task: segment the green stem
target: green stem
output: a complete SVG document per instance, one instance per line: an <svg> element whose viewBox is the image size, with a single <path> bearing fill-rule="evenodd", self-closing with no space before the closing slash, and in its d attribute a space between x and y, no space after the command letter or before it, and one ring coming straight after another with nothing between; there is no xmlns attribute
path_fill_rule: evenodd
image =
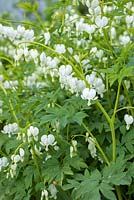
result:
<svg viewBox="0 0 134 200"><path fill-rule="evenodd" d="M0 55L0 59L3 60L7 61L12 65L10 66L14 66L14 65L11 61L11 60L5 57L1 56Z"/></svg>
<svg viewBox="0 0 134 200"><path fill-rule="evenodd" d="M112 140L112 155L113 161L116 161L116 143L115 130L114 123L112 119L110 125Z"/></svg>
<svg viewBox="0 0 134 200"><path fill-rule="evenodd" d="M129 109L134 109L134 107L130 106L125 106L127 107L123 107L116 110L116 113L122 110Z"/></svg>
<svg viewBox="0 0 134 200"><path fill-rule="evenodd" d="M85 124L86 123L82 122L82 125L84 128L94 140L96 145L96 146L100 152L103 158L107 164L109 167L110 165L110 163L108 159L103 150L99 144L97 140L88 128Z"/></svg>
<svg viewBox="0 0 134 200"><path fill-rule="evenodd" d="M37 171L41 181L43 181L40 170L36 157L35 149L34 148L34 144L33 143L30 145L33 153L34 164L35 164Z"/></svg>
<svg viewBox="0 0 134 200"><path fill-rule="evenodd" d="M120 92L121 84L121 80L118 85L118 87L116 99L115 104L113 116L114 114L115 116L117 108L119 99Z"/></svg>
<svg viewBox="0 0 134 200"><path fill-rule="evenodd" d="M122 197L121 193L120 186L115 186L116 191L118 198L118 200L123 200Z"/></svg>
<svg viewBox="0 0 134 200"><path fill-rule="evenodd" d="M98 100L96 100L96 103L99 108L102 112L110 125L111 121L111 120L109 116L104 108Z"/></svg>
<svg viewBox="0 0 134 200"><path fill-rule="evenodd" d="M119 98L121 85L121 80L118 85L117 95L116 98L115 105L113 113L110 124L112 138L112 142L113 152L113 161L116 161L116 142L115 129L114 125L115 121L115 115L117 110Z"/></svg>

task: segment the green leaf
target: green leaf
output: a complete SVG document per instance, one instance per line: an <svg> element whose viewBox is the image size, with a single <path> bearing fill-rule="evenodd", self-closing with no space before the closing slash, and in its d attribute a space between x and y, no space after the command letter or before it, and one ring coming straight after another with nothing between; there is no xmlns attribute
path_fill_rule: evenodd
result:
<svg viewBox="0 0 134 200"><path fill-rule="evenodd" d="M83 120L87 115L86 113L82 112L79 112L75 113L74 117L72 119L73 121L79 123L77 124L81 125Z"/></svg>
<svg viewBox="0 0 134 200"><path fill-rule="evenodd" d="M126 77L133 77L134 75L134 66L128 67L126 67L126 66L122 68L118 76L120 77L118 77L119 83L121 81Z"/></svg>
<svg viewBox="0 0 134 200"><path fill-rule="evenodd" d="M93 171L90 177L90 178L85 177L85 180L82 181L76 191L76 195L75 193L76 199L90 199L90 198L95 200L99 200L100 199L99 186L99 182L101 179L101 175L99 171L98 170L94 170L96 171Z"/></svg>
<svg viewBox="0 0 134 200"><path fill-rule="evenodd" d="M113 190L112 186L111 186L105 182L103 181L100 186L100 190L104 196L105 197L110 200L117 200L117 199L113 191L111 190Z"/></svg>
<svg viewBox="0 0 134 200"><path fill-rule="evenodd" d="M34 166L27 166L29 167L25 168L24 173L23 171L24 180L26 188L27 189L31 187L32 186L32 182L35 169Z"/></svg>
<svg viewBox="0 0 134 200"><path fill-rule="evenodd" d="M82 168L87 168L88 166L87 165L83 160L83 159L78 156L73 156L75 157L70 158L70 156L68 156L65 158L65 162L69 164L67 165L69 165L74 168L80 170Z"/></svg>
<svg viewBox="0 0 134 200"><path fill-rule="evenodd" d="M20 142L21 141L16 140L16 138L13 139L13 138L9 140L8 140L5 146L7 146L5 148L8 155L12 149L13 150L14 150L19 146Z"/></svg>
<svg viewBox="0 0 134 200"><path fill-rule="evenodd" d="M130 66L130 67L125 66L121 67L117 65L113 65L115 66L112 66L112 68L106 69L102 71L105 72L108 76L109 82L111 87L115 81L118 80L119 82L121 81L126 77L130 77L134 76L134 66Z"/></svg>
<svg viewBox="0 0 134 200"><path fill-rule="evenodd" d="M44 179L50 183L54 180L56 180L60 186L61 184L62 186L62 180L63 182L64 175L73 175L73 173L71 169L67 163L65 164L63 163L62 167L56 158L52 158L48 160L47 159L46 164L44 169L43 176L46 178Z"/></svg>
<svg viewBox="0 0 134 200"><path fill-rule="evenodd" d="M77 189L79 186L79 182L75 180L71 179L73 180L69 179L67 179L68 184L62 186L63 191L64 190L67 190L75 188Z"/></svg>
<svg viewBox="0 0 134 200"><path fill-rule="evenodd" d="M108 181L108 183L110 183L114 185L129 185L131 182L131 177L129 176L128 175L126 171L125 172L126 165L125 167L126 161L127 160L123 159L123 156L121 156L117 158L116 162L112 162L110 163L110 167L106 167L103 169L103 173L104 179Z"/></svg>
<svg viewBox="0 0 134 200"><path fill-rule="evenodd" d="M23 3L19 2L21 3L17 3L17 7L24 9L26 12L32 12L37 10L38 8L38 4L36 3L32 4L29 2L21 2Z"/></svg>

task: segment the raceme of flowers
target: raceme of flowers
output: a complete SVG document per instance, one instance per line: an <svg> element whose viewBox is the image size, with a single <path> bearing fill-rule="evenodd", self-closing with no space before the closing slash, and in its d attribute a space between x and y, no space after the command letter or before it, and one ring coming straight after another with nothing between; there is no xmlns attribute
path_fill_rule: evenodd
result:
<svg viewBox="0 0 134 200"><path fill-rule="evenodd" d="M7 69L6 73L3 69L4 62L1 58L0 63L0 85L4 92L20 91L18 92L23 94L27 90L31 91L36 88L36 90L49 88L50 81L53 84L58 83L63 92L65 89L70 95L80 97L82 101L86 101L88 106L91 107L96 102L103 100L109 95L107 91L109 86L106 75L106 70L107 66L114 66L114 57L118 57L118 51L120 52L121 48L124 48L125 50L133 44L134 37L133 33L134 25L134 3L130 1L126 3L122 9L122 15L112 14L113 13L120 13L116 1L113 5L107 4L102 5L99 0L81 0L82 4L87 7L88 13L83 17L76 13L72 6L68 6L67 11L64 17L64 24L62 34L66 35L68 41L61 38L59 29L54 30L49 27L47 27L45 31L40 31L40 34L36 35L36 32L32 29L28 29L21 25L14 27L6 26L0 23L0 40L2 44L0 48L0 52L7 55L11 59L6 60L12 65L12 69ZM59 130L59 121L55 121L49 125L49 132L41 131L39 126L29 125L24 128L18 122L6 123L2 128L1 132L6 138L15 139L23 143L9 156L3 155L0 159L0 171L7 169L7 176L12 178L16 176L17 166L21 165L25 160L25 144L28 144L29 158L34 160L35 154L39 159L40 157L43 164L48 160L52 158L54 152L60 151L60 146L58 142L56 134ZM87 150L92 159L98 159L101 163L103 161L98 152L96 139L86 132L86 136L84 135ZM57 189L52 181L47 188L45 186L41 193L41 200L50 198L57 199ZM125 113L122 121L125 125L128 132L134 124L134 117L128 108L128 113ZM72 139L69 141L70 145L70 160L77 155L79 148L79 140ZM14 69L20 70L25 66L26 66L23 70L21 80L17 79L17 75L14 76ZM127 102L122 89L119 98L119 102L126 106ZM0 96L0 116L4 115L5 103ZM127 79L123 81L127 92L132 86L130 80ZM47 107L51 107L55 106L52 102ZM58 15L58 10L54 16ZM31 71L30 66L34 66ZM3 44L7 41L6 46ZM36 96L33 91L33 96ZM8 102L9 106L11 101Z"/></svg>
<svg viewBox="0 0 134 200"><path fill-rule="evenodd" d="M16 50L15 47L10 45L11 51L13 55L16 64L19 65L19 62L24 59L28 63L31 59L38 66L34 73L28 76L24 76L24 84L29 87L35 86L40 87L44 87L47 85L43 81L39 81L40 74L44 74L45 79L49 74L54 82L54 77L59 77L61 84L61 88L65 84L65 88L69 89L72 93L76 93L77 96L81 92L80 96L84 99L88 99L88 105L90 105L90 100L98 98L97 93L102 97L105 90L104 83L101 83L101 86L97 88L97 83L99 86L99 81L102 82L99 76L99 79L95 79L96 83L94 82L93 88L91 87L90 89L85 88L85 84L83 80L79 80L75 73L75 78L72 76L74 73L73 69L69 76L63 75L61 71L64 67L60 66L60 60L58 56L56 57L47 56L45 52L39 53L38 49L29 49L30 42L34 42L36 39L34 31L29 29L25 29L25 26L18 25L17 30L12 27L5 26L1 24L0 27L0 35L1 40L5 40L7 38L12 41L17 46ZM109 33L112 40L113 45L121 45L125 46L131 43L132 34L129 32L130 28L134 26L133 19L133 7L131 3L127 3L123 11L126 17L124 17L124 26L127 26L127 29L121 34L117 36L116 25L120 23L121 19L119 16L113 16L111 25L109 22L111 20L108 15L111 12L119 8L115 6L109 6L105 5L102 13L102 9L98 0L91 1L82 1L88 8L88 12L87 17L90 16L91 20L90 24L83 18L77 19L78 15L76 14L73 20L71 14L75 11L71 10L66 17L72 21L71 26L76 25L76 34L82 34L83 40L81 44L80 43L81 40L74 42L77 46L84 44L84 37L83 32L87 32L89 35L89 40L86 44L85 49L89 48L89 44L94 40L94 36L99 35L102 39L104 36L103 29L109 30ZM101 62L107 63L108 59L112 59L112 56L109 58L106 56L103 49L99 49L95 46L90 49L90 59L86 59L80 60L78 55L75 54L73 55L76 60L81 63L87 62L89 65L91 58L97 59ZM59 54L65 54L67 51L73 53L73 48L69 47L62 43L63 44L54 44L53 49ZM3 84L6 89L10 89L14 88L19 87L18 80L4 80ZM45 31L42 36L44 39L44 44L49 46L51 43L51 39L56 32L50 34L50 31ZM132 15L127 14L127 8L131 9ZM65 83L65 79L67 79L67 83ZM84 70L85 68L84 64L83 66ZM91 64L89 67L93 67ZM89 92L89 90L94 89ZM88 74L87 77L88 80Z"/></svg>

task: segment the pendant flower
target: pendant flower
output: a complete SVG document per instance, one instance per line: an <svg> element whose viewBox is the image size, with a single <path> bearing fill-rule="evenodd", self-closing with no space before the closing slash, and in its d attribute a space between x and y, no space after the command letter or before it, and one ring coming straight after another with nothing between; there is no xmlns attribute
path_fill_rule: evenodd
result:
<svg viewBox="0 0 134 200"><path fill-rule="evenodd" d="M124 119L126 123L126 129L129 130L130 126L134 121L134 119L131 115L125 114L124 117Z"/></svg>
<svg viewBox="0 0 134 200"><path fill-rule="evenodd" d="M91 100L93 100L97 99L96 92L96 90L91 88L92 89L86 88L82 91L82 93L81 98L87 100L88 100L88 106L92 105L91 104Z"/></svg>
<svg viewBox="0 0 134 200"><path fill-rule="evenodd" d="M41 138L41 142L40 143L44 146L45 146L46 151L48 151L48 147L50 146L54 146L56 144L55 137L51 134L47 135L43 135Z"/></svg>

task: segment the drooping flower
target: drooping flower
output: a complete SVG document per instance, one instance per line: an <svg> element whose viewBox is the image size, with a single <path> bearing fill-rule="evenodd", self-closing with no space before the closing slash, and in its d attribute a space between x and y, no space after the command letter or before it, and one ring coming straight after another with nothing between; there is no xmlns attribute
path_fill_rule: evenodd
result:
<svg viewBox="0 0 134 200"><path fill-rule="evenodd" d="M45 45L47 45L50 39L50 37L51 37L49 32L45 32L47 33L44 33L45 43Z"/></svg>
<svg viewBox="0 0 134 200"><path fill-rule="evenodd" d="M48 147L50 146L54 146L56 144L55 137L51 134L47 135L43 135L41 138L41 142L40 143L44 146L45 146L46 151L48 151Z"/></svg>
<svg viewBox="0 0 134 200"><path fill-rule="evenodd" d="M0 157L0 171L1 171L3 167L7 167L9 163L7 158L6 157L2 157L1 159Z"/></svg>
<svg viewBox="0 0 134 200"><path fill-rule="evenodd" d="M31 125L27 131L28 141L31 142L32 138L33 137L35 141L39 141L38 140L39 129L36 127L32 126Z"/></svg>
<svg viewBox="0 0 134 200"><path fill-rule="evenodd" d="M63 44L56 44L55 47L55 51L59 53L60 54L64 54L66 52L65 45Z"/></svg>
<svg viewBox="0 0 134 200"><path fill-rule="evenodd" d="M124 119L126 123L126 129L129 130L131 124L133 124L134 120L133 116L126 114L124 115Z"/></svg>
<svg viewBox="0 0 134 200"><path fill-rule="evenodd" d="M7 134L8 134L9 138L10 137L12 136L10 135L17 134L19 128L17 123L13 123L11 124L5 125L3 128L2 133Z"/></svg>
<svg viewBox="0 0 134 200"><path fill-rule="evenodd" d="M95 142L93 138L89 137L88 140L88 144L89 142L88 147L88 148L90 152L92 157L95 158L97 156L96 151Z"/></svg>
<svg viewBox="0 0 134 200"><path fill-rule="evenodd" d="M96 90L92 88L91 89L87 88L85 88L82 92L81 98L87 100L88 100L88 106L92 105L91 104L91 101L97 99L96 92Z"/></svg>
<svg viewBox="0 0 134 200"><path fill-rule="evenodd" d="M109 20L108 19L107 17L103 16L102 18L99 16L97 16L95 20L95 22L98 28L102 28L106 26L107 25Z"/></svg>
<svg viewBox="0 0 134 200"><path fill-rule="evenodd" d="M127 35L120 35L119 38L120 43L124 46L125 46L129 43L131 43L131 40L129 36Z"/></svg>
<svg viewBox="0 0 134 200"><path fill-rule="evenodd" d="M71 158L76 154L77 150L77 141L76 140L72 140L72 145L70 147L70 156Z"/></svg>
<svg viewBox="0 0 134 200"><path fill-rule="evenodd" d="M58 190L56 188L54 184L50 184L48 188L49 191L51 195L50 198L57 199L57 194Z"/></svg>
<svg viewBox="0 0 134 200"><path fill-rule="evenodd" d="M41 200L43 200L45 196L45 199L46 200L48 200L48 191L45 189L44 189L41 194Z"/></svg>

